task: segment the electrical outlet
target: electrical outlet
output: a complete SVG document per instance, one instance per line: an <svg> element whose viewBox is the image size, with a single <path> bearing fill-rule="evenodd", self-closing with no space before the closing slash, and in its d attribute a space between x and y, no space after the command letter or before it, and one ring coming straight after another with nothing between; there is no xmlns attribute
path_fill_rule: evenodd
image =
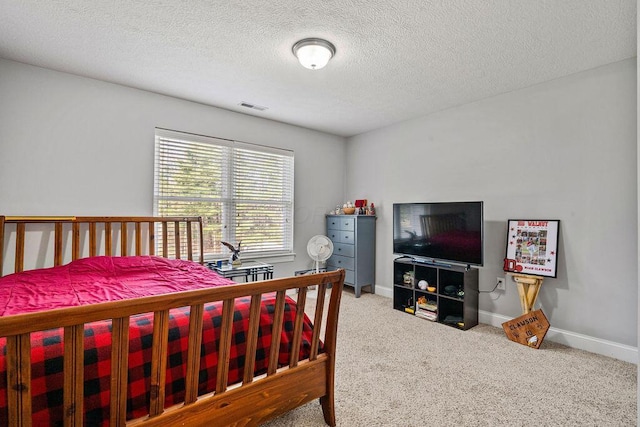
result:
<svg viewBox="0 0 640 427"><path fill-rule="evenodd" d="M506 289L505 278L501 277L498 277L497 280L497 285L496 290L505 291L506 291Z"/></svg>

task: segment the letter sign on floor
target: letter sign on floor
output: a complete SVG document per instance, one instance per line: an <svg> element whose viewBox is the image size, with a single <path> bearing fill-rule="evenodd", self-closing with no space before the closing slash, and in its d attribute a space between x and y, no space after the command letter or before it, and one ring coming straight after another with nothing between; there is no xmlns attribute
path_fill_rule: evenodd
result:
<svg viewBox="0 0 640 427"><path fill-rule="evenodd" d="M550 326L548 321L541 309L539 309L525 314L502 324L505 333L510 340L534 348L539 348Z"/></svg>

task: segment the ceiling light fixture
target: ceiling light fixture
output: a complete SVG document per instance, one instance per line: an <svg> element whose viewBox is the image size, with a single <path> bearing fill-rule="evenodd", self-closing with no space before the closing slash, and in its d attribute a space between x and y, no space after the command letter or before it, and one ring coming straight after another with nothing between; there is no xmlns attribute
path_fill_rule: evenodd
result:
<svg viewBox="0 0 640 427"><path fill-rule="evenodd" d="M324 67L336 52L335 46L326 40L315 38L308 38L299 41L294 44L292 48L293 53L298 59L301 65L309 69L318 70Z"/></svg>

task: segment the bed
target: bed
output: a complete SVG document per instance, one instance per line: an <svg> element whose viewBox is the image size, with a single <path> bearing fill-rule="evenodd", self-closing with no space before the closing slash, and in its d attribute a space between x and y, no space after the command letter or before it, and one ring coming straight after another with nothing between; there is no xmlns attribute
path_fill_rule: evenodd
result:
<svg viewBox="0 0 640 427"><path fill-rule="evenodd" d="M146 425L200 425L233 426L258 425L312 400L319 399L326 424L335 426L334 375L337 322L344 272L340 271L238 284L218 276L203 265L203 219L196 217L20 217L0 216L0 301L0 425L19 426L42 425ZM308 317L304 309L312 304L314 298L315 306Z"/></svg>

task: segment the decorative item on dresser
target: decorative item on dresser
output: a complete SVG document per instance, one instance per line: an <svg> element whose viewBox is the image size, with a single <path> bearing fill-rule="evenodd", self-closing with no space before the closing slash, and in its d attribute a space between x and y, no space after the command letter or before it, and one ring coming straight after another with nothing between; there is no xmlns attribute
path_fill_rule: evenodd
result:
<svg viewBox="0 0 640 427"><path fill-rule="evenodd" d="M191 425L257 425L319 397L326 423L335 427L334 376L337 323L344 271L236 284L203 266L202 218L194 217L0 217L0 277L0 311L0 425ZM304 312L308 288L319 286L313 323ZM328 302L324 292L331 288Z"/></svg>
<svg viewBox="0 0 640 427"><path fill-rule="evenodd" d="M376 217L367 215L327 215L326 220L327 235L333 243L334 249L333 255L327 260L327 271L345 268L345 285L354 287L356 297L360 297L362 287L371 286L371 292L375 294L375 225Z"/></svg>

